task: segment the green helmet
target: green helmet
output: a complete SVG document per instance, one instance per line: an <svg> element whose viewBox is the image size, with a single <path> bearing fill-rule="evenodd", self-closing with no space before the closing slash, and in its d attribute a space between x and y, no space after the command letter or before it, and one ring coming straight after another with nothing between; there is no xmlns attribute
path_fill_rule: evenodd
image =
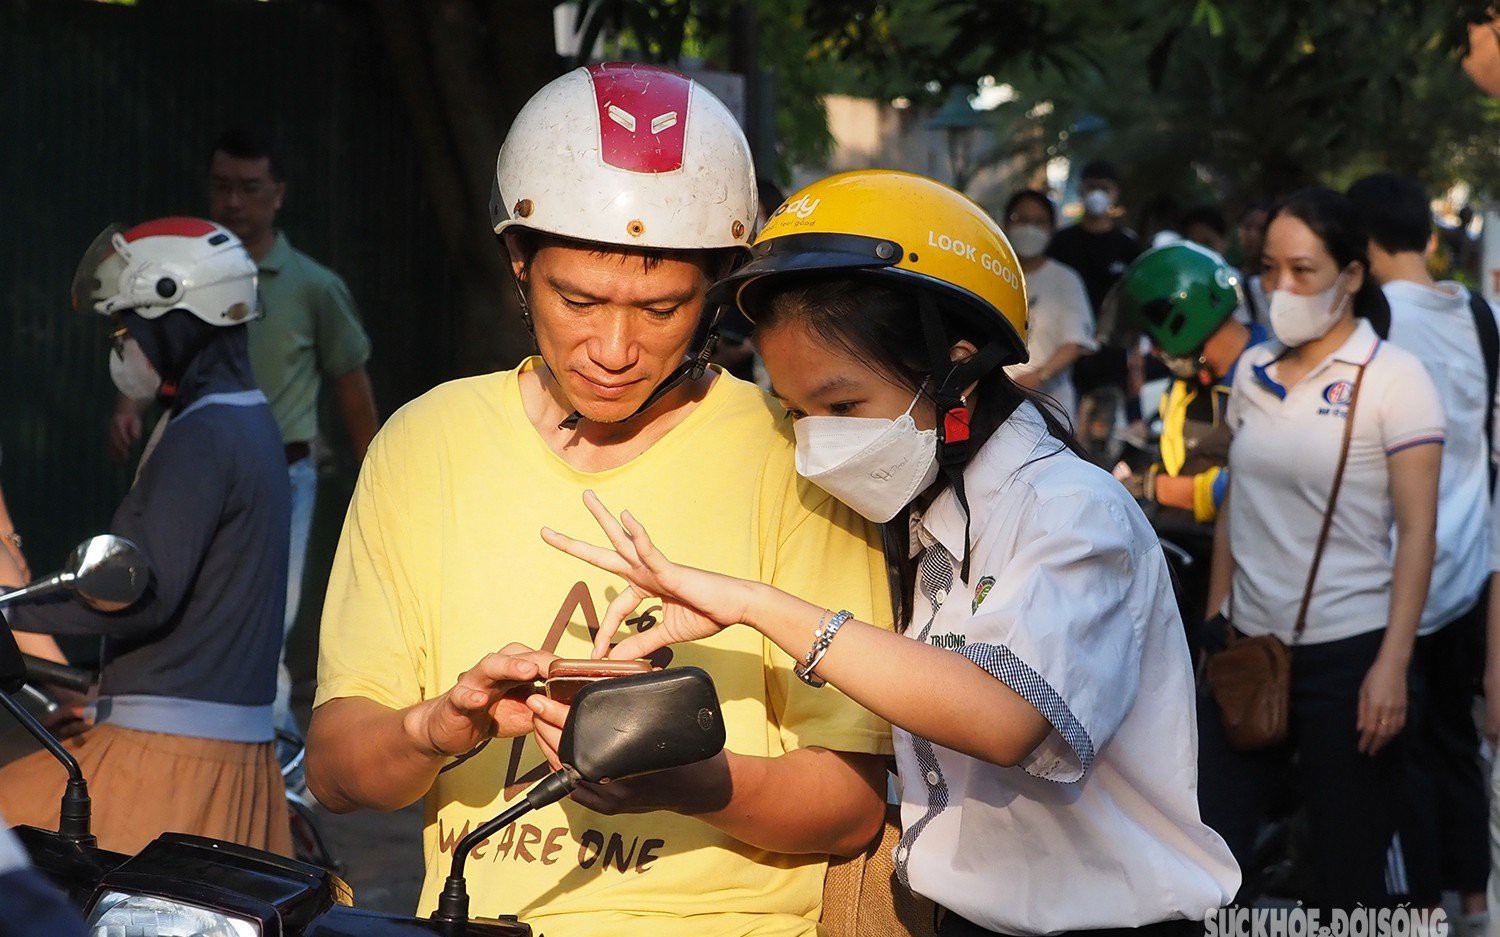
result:
<svg viewBox="0 0 1500 937"><path fill-rule="evenodd" d="M1126 271L1116 290L1120 313L1147 333L1161 352L1173 356L1197 355L1207 340L1233 312L1240 303L1238 275L1215 252L1191 243L1179 242L1151 249L1140 255Z"/></svg>

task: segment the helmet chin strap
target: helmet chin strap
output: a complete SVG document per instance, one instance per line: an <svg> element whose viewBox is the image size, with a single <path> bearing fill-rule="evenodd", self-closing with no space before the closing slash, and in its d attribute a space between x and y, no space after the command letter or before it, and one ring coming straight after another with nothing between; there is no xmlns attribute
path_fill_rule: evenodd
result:
<svg viewBox="0 0 1500 937"><path fill-rule="evenodd" d="M943 374L934 393L937 412L937 442L939 467L951 486L965 517L964 548L961 560L961 579L966 582L969 578L971 546L971 513L966 495L963 472L969 458L971 411L964 393L965 389L998 366L1006 351L1000 343L992 341L968 358L955 362L950 357L950 346L936 302L926 291L918 294L919 314L934 378ZM1018 398L999 418L1002 423L1019 404Z"/></svg>

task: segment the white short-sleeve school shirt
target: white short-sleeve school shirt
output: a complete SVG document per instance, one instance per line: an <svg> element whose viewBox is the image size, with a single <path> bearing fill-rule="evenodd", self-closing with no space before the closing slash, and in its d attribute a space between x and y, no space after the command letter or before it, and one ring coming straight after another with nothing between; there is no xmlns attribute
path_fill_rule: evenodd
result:
<svg viewBox="0 0 1500 937"><path fill-rule="evenodd" d="M895 729L904 835L894 857L912 889L984 928L1014 935L1137 925L1182 918L1198 920L1230 900L1240 884L1240 872L1223 840L1200 820L1197 802L1197 739L1192 668L1164 557L1156 536L1134 501L1108 473L1062 449L1031 404L1024 404L983 446L963 474L972 518L971 568L966 582L955 560L949 585L933 582L927 562L935 550L956 558L963 554L964 517L951 490L940 495L914 527L927 551L908 636L961 653L1028 700L1053 725L1052 735L1018 767L998 767Z"/></svg>
<svg viewBox="0 0 1500 937"><path fill-rule="evenodd" d="M1347 341L1291 388L1277 382L1275 364L1287 351L1273 340L1249 349L1237 370L1225 418L1234 435L1230 450L1229 538L1236 566L1231 596L1223 610L1244 634L1273 634L1290 642L1338 462L1350 399L1360 367L1365 367L1344 479L1311 600L1302 643L1327 643L1387 627L1394 548L1394 518L1387 459L1404 448L1444 442L1445 419L1435 386L1417 357L1379 338L1362 318Z"/></svg>
<svg viewBox="0 0 1500 937"><path fill-rule="evenodd" d="M1028 298L1028 361L1023 364L1007 366L1006 373L1013 377L1029 374L1039 369L1061 349L1070 344L1080 345L1087 352L1097 351L1093 312L1083 280L1072 268L1055 260L1047 259L1037 269L1025 275ZM1070 368L1056 375L1037 389L1054 400L1070 422L1077 412L1077 399Z"/></svg>

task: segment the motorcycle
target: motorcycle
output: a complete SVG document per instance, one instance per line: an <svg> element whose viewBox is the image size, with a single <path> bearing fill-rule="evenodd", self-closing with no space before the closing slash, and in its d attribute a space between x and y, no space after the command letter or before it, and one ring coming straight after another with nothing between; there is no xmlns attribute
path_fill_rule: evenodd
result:
<svg viewBox="0 0 1500 937"><path fill-rule="evenodd" d="M15 696L32 680L47 679L45 661L30 672L8 628L0 628L0 704L69 772L57 831L21 825L13 829L34 865L63 890L84 913L91 937L167 934L200 937L530 937L532 929L514 917L471 919L464 869L471 850L524 815L567 797L582 781L603 784L695 763L721 752L725 738L723 719L711 677L699 668L685 667L600 681L582 688L574 699L558 750L562 766L528 790L514 805L463 838L454 851L451 868L433 916L422 919L356 910L350 887L330 869L211 838L165 832L134 857L99 848L91 830L91 808L86 778L72 755ZM142 595L151 575L139 550L121 537L99 536L80 544L62 571L0 596L0 607L70 591L95 607L126 608Z"/></svg>

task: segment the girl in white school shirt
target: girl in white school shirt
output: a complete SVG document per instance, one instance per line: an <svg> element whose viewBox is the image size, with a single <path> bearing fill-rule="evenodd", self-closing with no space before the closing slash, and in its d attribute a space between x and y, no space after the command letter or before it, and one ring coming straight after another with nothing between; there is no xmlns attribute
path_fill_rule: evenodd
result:
<svg viewBox="0 0 1500 937"><path fill-rule="evenodd" d="M651 544L646 518L615 517L590 494L585 499L613 547L605 549L546 530L548 543L623 577L630 585L606 610L595 651L604 654L621 623L646 596L660 597L666 609L660 625L621 641L611 656L636 657L675 641L707 639L728 627L755 627L800 664L799 675L818 686L824 680L894 724L904 832L894 856L900 879L941 907L940 935L1035 934L1141 928L1148 934L1186 934L1235 893L1240 875L1225 844L1198 816L1192 672L1164 557L1141 511L1115 480L1071 451L1067 431L1012 383L1000 366L1024 356L1025 290L1014 255L997 228L973 203L936 182L902 173L863 170L819 182L788 204L817 207L806 216L780 211L761 234L751 261L718 289L756 322L759 346L796 434L798 471L828 493L809 487L803 497L813 502L832 494L885 527L888 558L897 576L898 635L840 612L769 587L674 563Z"/></svg>
<svg viewBox="0 0 1500 937"><path fill-rule="evenodd" d="M1282 746L1247 753L1230 751L1213 701L1205 700L1202 749L1204 817L1244 861L1291 754L1299 754L1300 789L1309 817L1308 846L1317 881L1313 901L1325 907L1384 906L1432 897L1407 874L1417 866L1397 832L1402 819L1403 775L1401 733L1406 721L1407 674L1433 560L1438 475L1445 420L1434 385L1416 357L1380 339L1370 321L1389 320L1385 299L1368 271L1367 238L1348 199L1324 188L1295 193L1273 210L1263 251L1272 327L1278 338L1248 351L1235 378L1226 420L1234 434L1229 456L1230 492L1218 526L1210 599L1243 635L1273 634L1292 646L1290 740ZM1295 635L1351 409L1355 412L1347 462L1320 565L1307 598L1304 631Z"/></svg>

